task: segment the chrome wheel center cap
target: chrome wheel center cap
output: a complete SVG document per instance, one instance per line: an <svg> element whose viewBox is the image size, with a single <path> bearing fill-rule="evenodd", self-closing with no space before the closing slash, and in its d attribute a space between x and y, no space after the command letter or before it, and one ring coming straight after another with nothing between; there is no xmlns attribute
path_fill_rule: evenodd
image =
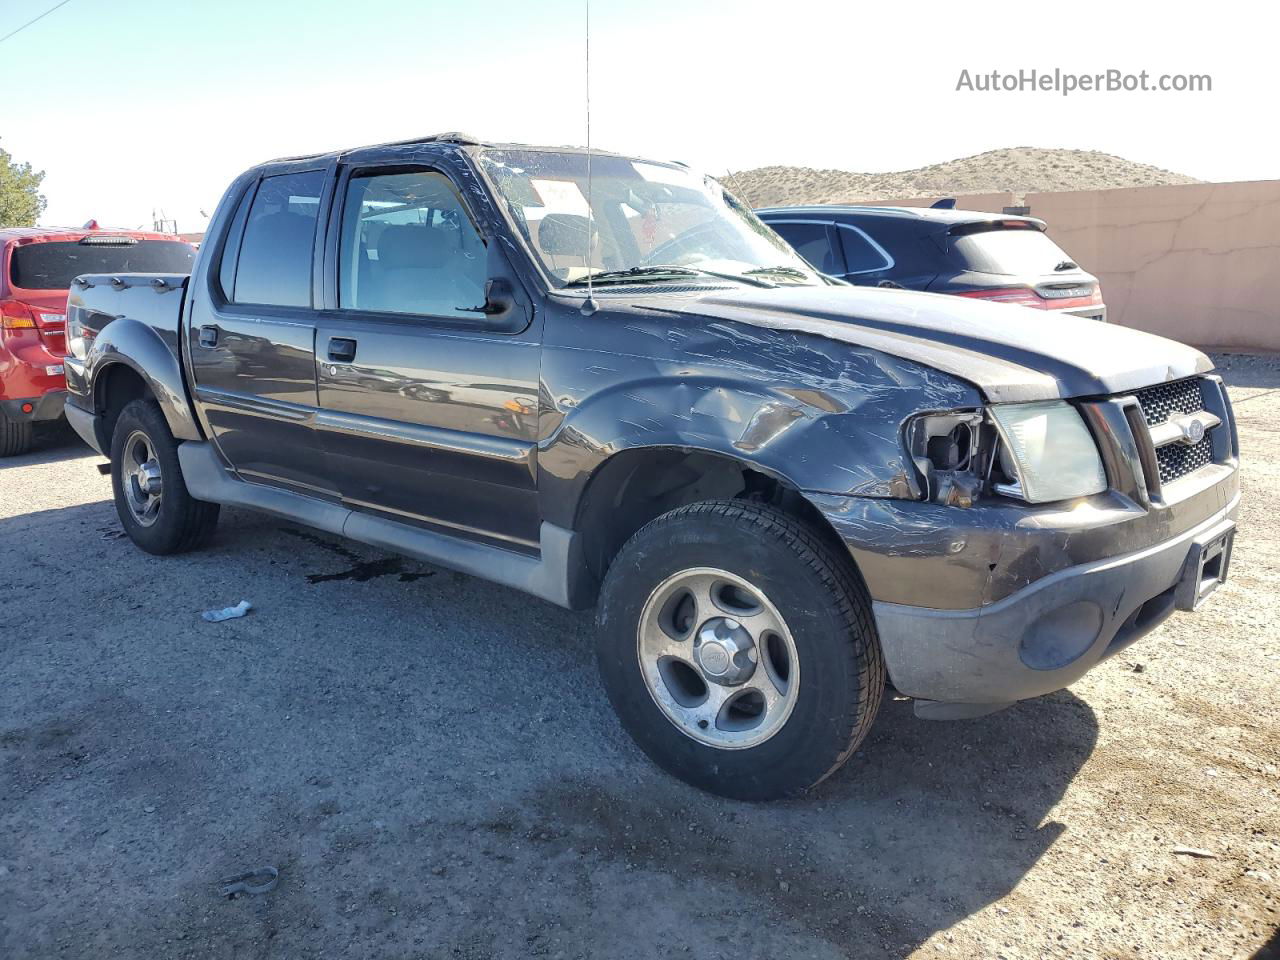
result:
<svg viewBox="0 0 1280 960"><path fill-rule="evenodd" d="M139 467L136 474L140 490L145 494L152 495L160 494L162 487L162 475L158 464L154 461L149 461Z"/></svg>
<svg viewBox="0 0 1280 960"><path fill-rule="evenodd" d="M749 632L736 620L724 617L717 617L706 622L695 636L695 658L706 678L712 682L723 685L738 685L749 679L755 670L757 658L754 641Z"/></svg>

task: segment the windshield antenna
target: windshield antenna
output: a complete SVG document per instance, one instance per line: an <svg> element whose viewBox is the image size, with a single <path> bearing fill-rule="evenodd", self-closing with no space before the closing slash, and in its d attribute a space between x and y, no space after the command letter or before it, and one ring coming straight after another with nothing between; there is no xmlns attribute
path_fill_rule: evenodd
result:
<svg viewBox="0 0 1280 960"><path fill-rule="evenodd" d="M580 312L585 316L593 315L599 308L593 297L592 280L591 251L594 228L593 220L594 212L592 202L592 158L591 135L590 82L590 0L584 0L585 16L585 116L586 138L587 194L587 233L584 254L584 266L586 270L587 295Z"/></svg>
<svg viewBox="0 0 1280 960"><path fill-rule="evenodd" d="M754 208L754 205L739 182L735 173L731 170L727 168L726 173L728 177L732 182L738 196L747 204L749 208Z"/></svg>

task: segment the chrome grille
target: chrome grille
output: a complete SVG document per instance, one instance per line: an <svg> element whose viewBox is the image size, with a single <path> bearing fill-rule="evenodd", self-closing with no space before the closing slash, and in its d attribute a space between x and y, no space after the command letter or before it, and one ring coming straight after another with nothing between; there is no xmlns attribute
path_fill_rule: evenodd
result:
<svg viewBox="0 0 1280 960"><path fill-rule="evenodd" d="M1160 481L1164 484L1185 476L1207 465L1212 462L1212 439L1207 435L1194 445L1173 444L1157 449L1157 459Z"/></svg>
<svg viewBox="0 0 1280 960"><path fill-rule="evenodd" d="M1153 427L1167 422L1170 418L1203 410L1205 405L1201 379L1191 378L1155 386L1138 391L1136 396L1148 427ZM1207 432L1202 439L1192 445L1172 443L1157 448L1155 453L1161 485L1187 475L1211 463L1213 459L1213 441Z"/></svg>
<svg viewBox="0 0 1280 960"><path fill-rule="evenodd" d="M1204 408L1204 401L1200 380L1192 378L1158 385L1138 391L1136 395L1148 426L1155 426L1165 422L1175 415L1194 413Z"/></svg>

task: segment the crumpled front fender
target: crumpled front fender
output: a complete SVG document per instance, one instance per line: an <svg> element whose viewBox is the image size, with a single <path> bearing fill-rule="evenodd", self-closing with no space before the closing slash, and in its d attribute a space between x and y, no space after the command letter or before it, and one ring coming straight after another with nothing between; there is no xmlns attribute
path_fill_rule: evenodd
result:
<svg viewBox="0 0 1280 960"><path fill-rule="evenodd" d="M539 452L540 481L550 503L576 504L593 472L617 453L638 448L674 448L718 454L777 478L798 490L854 497L914 497L914 476L901 442L903 420L923 409L947 409L981 402L972 386L915 364L877 353L811 339L769 357L771 344L737 352L730 362L708 350L705 360L689 355L663 360L624 353L586 358L579 349L562 353L553 346L544 351L543 378L551 408Z"/></svg>

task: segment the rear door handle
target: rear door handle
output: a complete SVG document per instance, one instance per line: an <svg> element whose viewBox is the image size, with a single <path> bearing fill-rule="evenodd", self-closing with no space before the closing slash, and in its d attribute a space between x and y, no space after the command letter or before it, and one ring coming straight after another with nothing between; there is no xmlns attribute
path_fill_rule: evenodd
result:
<svg viewBox="0 0 1280 960"><path fill-rule="evenodd" d="M330 338L328 346L328 360L335 362L351 362L355 359L357 343L354 339L342 338Z"/></svg>
<svg viewBox="0 0 1280 960"><path fill-rule="evenodd" d="M216 347L219 336L219 327L211 325L204 325L199 328L199 342L200 346L208 348Z"/></svg>

